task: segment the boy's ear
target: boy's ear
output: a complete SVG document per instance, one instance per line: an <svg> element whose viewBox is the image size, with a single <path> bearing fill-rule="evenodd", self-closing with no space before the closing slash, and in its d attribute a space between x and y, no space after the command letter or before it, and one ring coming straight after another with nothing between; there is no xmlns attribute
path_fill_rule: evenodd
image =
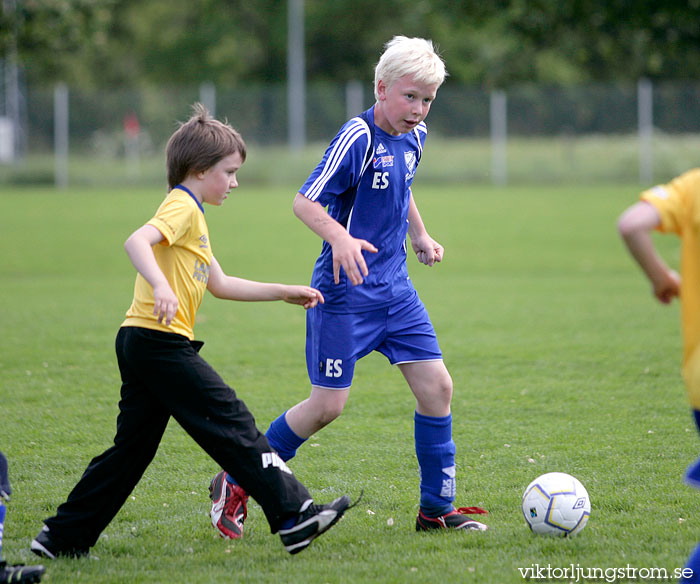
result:
<svg viewBox="0 0 700 584"><path fill-rule="evenodd" d="M384 100L386 99L386 95L387 87L383 80L379 79L377 83L377 94L380 100Z"/></svg>

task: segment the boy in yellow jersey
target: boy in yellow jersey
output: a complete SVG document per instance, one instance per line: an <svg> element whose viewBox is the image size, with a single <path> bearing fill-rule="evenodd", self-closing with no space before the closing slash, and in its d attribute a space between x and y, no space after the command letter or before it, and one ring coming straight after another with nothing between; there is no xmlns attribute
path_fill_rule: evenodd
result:
<svg viewBox="0 0 700 584"><path fill-rule="evenodd" d="M278 532L288 552L297 554L340 519L350 504L346 495L327 505L314 505L307 489L297 480L257 428L249 409L198 353L203 343L194 340L194 319L206 289L218 298L243 301L282 300L311 309L324 300L319 291L309 287L255 282L226 275L214 257L202 204L221 205L231 189L238 187L236 173L245 160L247 150L239 134L228 125L213 119L204 107L196 103L193 116L172 135L166 148L169 192L153 218L137 230L125 242L125 250L137 271L134 298L116 338L116 349L122 384L114 445L92 461L68 497L31 544L32 551L45 558L86 555L123 504L153 458L171 416L219 465L236 476L249 494L262 506L272 532Z"/></svg>
<svg viewBox="0 0 700 584"><path fill-rule="evenodd" d="M623 213L618 222L619 231L632 256L640 266L651 283L654 296L662 303L669 304L678 295L681 299L683 353L682 372L695 421L700 430L700 167L684 173L667 184L656 186L641 193L641 201L631 206ZM681 277L669 267L656 251L650 232L655 229L665 233L674 233L681 238ZM681 582L700 582L700 544L689 557ZM686 471L686 482L700 489L700 458Z"/></svg>

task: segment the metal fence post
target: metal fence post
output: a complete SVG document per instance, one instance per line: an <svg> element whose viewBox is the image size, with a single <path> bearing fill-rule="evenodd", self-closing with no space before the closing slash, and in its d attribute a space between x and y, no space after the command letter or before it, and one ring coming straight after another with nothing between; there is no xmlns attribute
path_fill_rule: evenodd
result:
<svg viewBox="0 0 700 584"><path fill-rule="evenodd" d="M68 187L69 173L68 161L69 147L69 95L68 88L64 83L60 83L54 87L54 174L56 187L63 188Z"/></svg>
<svg viewBox="0 0 700 584"><path fill-rule="evenodd" d="M492 182L498 185L505 185L507 182L507 154L506 150L507 138L507 102L506 93L502 91L496 90L491 92L490 97L490 124L491 146L491 160Z"/></svg>
<svg viewBox="0 0 700 584"><path fill-rule="evenodd" d="M345 90L346 102L346 118L349 119L356 116L364 110L364 91L363 84L357 80L352 80L347 82Z"/></svg>
<svg viewBox="0 0 700 584"><path fill-rule="evenodd" d="M305 87L306 83L305 68L304 37L304 0L288 0L288 50L287 54L288 86L288 119L289 145L292 150L303 147L306 141L306 132L305 109L306 98Z"/></svg>
<svg viewBox="0 0 700 584"><path fill-rule="evenodd" d="M639 148L639 179L641 184L648 185L652 183L653 179L653 89L651 81L643 78L638 81L637 89L638 105L638 126Z"/></svg>
<svg viewBox="0 0 700 584"><path fill-rule="evenodd" d="M210 82L205 82L199 85L199 100L207 109L210 113L212 117L216 118L216 86Z"/></svg>

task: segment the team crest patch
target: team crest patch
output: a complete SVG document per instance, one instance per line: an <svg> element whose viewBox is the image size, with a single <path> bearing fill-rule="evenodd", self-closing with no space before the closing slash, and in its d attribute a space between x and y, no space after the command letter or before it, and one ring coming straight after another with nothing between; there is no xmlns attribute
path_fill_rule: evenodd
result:
<svg viewBox="0 0 700 584"><path fill-rule="evenodd" d="M413 173L415 171L416 161L416 155L415 151L410 151L408 152L404 152L404 157L407 168L409 173Z"/></svg>

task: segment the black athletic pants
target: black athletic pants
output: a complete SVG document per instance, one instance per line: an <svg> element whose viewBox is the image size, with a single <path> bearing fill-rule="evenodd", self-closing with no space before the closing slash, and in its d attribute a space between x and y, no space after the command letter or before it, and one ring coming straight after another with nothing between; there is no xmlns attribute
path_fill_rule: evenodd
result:
<svg viewBox="0 0 700 584"><path fill-rule="evenodd" d="M122 381L117 428L113 446L90 462L82 477L55 515L45 521L53 537L77 547L91 547L121 507L154 457L170 417L174 417L190 436L260 504L274 534L283 521L297 513L304 502L311 498L307 490L272 453L267 438L257 429L253 416L236 394L198 354L201 343L191 342L184 336L136 327L122 327L116 337L116 350ZM183 473L187 467L186 461L182 461Z"/></svg>

